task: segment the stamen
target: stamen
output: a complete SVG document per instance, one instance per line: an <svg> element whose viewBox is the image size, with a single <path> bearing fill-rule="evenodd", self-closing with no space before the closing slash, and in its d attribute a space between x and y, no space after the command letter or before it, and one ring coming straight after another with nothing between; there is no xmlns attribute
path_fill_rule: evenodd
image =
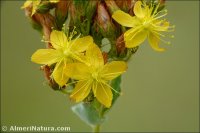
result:
<svg viewBox="0 0 200 133"><path fill-rule="evenodd" d="M154 33L160 36L165 37L167 36L165 35L155 31L151 31Z"/></svg>
<svg viewBox="0 0 200 133"><path fill-rule="evenodd" d="M172 43L169 41L164 40L160 38L157 36L155 36L155 37L164 43L169 45L170 44ZM156 33L155 30L154 33Z"/></svg>
<svg viewBox="0 0 200 133"><path fill-rule="evenodd" d="M75 32L76 26L74 26L74 27L71 33L70 32L69 40L70 42L76 33L77 35L77 32Z"/></svg>
<svg viewBox="0 0 200 133"><path fill-rule="evenodd" d="M172 35L168 37L173 38L174 38L174 35Z"/></svg>
<svg viewBox="0 0 200 133"><path fill-rule="evenodd" d="M62 30L65 34L66 32L65 24L63 24Z"/></svg>
<svg viewBox="0 0 200 133"><path fill-rule="evenodd" d="M153 20L155 20L163 17L167 15L167 12L157 17L154 17Z"/></svg>
<svg viewBox="0 0 200 133"><path fill-rule="evenodd" d="M152 15L154 17L155 16L160 5L160 3L158 3ZM158 11L158 13L159 13L159 12Z"/></svg>

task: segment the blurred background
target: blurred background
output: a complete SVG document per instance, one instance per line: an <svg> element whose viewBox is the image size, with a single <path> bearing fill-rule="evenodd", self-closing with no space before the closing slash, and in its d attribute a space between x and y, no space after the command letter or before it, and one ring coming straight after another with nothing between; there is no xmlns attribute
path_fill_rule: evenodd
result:
<svg viewBox="0 0 200 133"><path fill-rule="evenodd" d="M166 6L169 12L168 18L171 23L176 25L175 37L170 46L160 45L168 49L162 53L153 51L147 43L143 44L129 62L129 69L123 76L123 85L122 83L123 95L117 101L113 108L108 114L108 119L102 126L102 131L107 132L172 132L199 132L199 1L168 1ZM19 126L31 126L35 125L40 126L71 126L71 132L76 132L83 131L87 132L91 131L90 127L83 122L71 111L70 107L73 103L69 101L68 97L58 92L53 91L49 86L45 84L45 80L43 76L43 72L39 70L39 65L33 63L29 60L34 51L45 46L41 41L42 37L37 31L33 30L23 12L20 8L24 1L3 1L1 4L1 125L8 126L14 125Z"/></svg>

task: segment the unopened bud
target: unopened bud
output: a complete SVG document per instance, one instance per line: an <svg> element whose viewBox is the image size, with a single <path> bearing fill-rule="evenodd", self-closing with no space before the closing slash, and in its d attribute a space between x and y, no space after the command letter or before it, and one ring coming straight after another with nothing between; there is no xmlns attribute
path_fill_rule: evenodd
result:
<svg viewBox="0 0 200 133"><path fill-rule="evenodd" d="M131 11L129 10L132 9L133 6L136 1L137 0L115 0L116 3L118 7L122 10L126 12L127 12Z"/></svg>
<svg viewBox="0 0 200 133"><path fill-rule="evenodd" d="M110 15L111 14L112 14L116 11L120 9L117 5L114 0L105 0L106 6L108 7Z"/></svg>
<svg viewBox="0 0 200 133"><path fill-rule="evenodd" d="M69 6L71 2L70 0L60 0L62 1L58 2L55 10L55 15L57 24L59 29L61 29L67 17L68 11Z"/></svg>
<svg viewBox="0 0 200 133"><path fill-rule="evenodd" d="M48 14L41 14L37 13L33 15L33 19L42 25L44 37L44 40L48 42L47 45L47 47L51 48L51 44L49 42L50 38L50 34L52 30L52 26L53 28L55 24L55 20L54 18L51 14L47 13Z"/></svg>
<svg viewBox="0 0 200 133"><path fill-rule="evenodd" d="M117 54L119 55L124 54L126 47L125 49L124 35L123 34L117 38L116 45Z"/></svg>
<svg viewBox="0 0 200 133"><path fill-rule="evenodd" d="M99 3L97 9L97 21L100 31L104 37L109 37L114 35L115 29L114 31L114 26L111 21L111 19L108 12L103 4Z"/></svg>
<svg viewBox="0 0 200 133"><path fill-rule="evenodd" d="M102 54L104 60L104 64L106 64L108 61L108 53L104 52Z"/></svg>
<svg viewBox="0 0 200 133"><path fill-rule="evenodd" d="M69 12L70 10L71 21L71 25L73 25L77 27L77 31L79 34L79 32L83 35L88 35L90 31L90 25L93 20L92 19L95 12L96 8L97 1L92 1L94 0L88 1L89 0L85 0L83 1L73 1L71 5L70 4L70 8Z"/></svg>

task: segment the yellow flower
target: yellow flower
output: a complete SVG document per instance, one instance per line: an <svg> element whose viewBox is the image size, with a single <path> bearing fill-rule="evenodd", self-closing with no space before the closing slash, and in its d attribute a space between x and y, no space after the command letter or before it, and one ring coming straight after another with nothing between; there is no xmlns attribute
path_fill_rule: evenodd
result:
<svg viewBox="0 0 200 133"><path fill-rule="evenodd" d="M32 12L31 16L35 14L38 6L41 2L41 0L26 0L26 1L22 7L21 8L23 9L29 7L31 4L32 6ZM50 3L55 3L59 2L59 0L49 0Z"/></svg>
<svg viewBox="0 0 200 133"><path fill-rule="evenodd" d="M71 95L69 97L77 102L79 102L85 99L89 94L92 91L94 95L101 104L108 108L111 106L112 102L113 95L111 89L114 89L107 83L111 80L117 77L126 71L127 67L126 63L122 61L113 61L109 63L105 64L104 65L104 60L102 54L100 50L96 44L91 44L93 45L90 45L86 52L86 64L82 63L72 63L69 68L74 68L70 70L72 71L66 73L68 76L74 79L78 80L78 82L75 87Z"/></svg>
<svg viewBox="0 0 200 133"><path fill-rule="evenodd" d="M66 36L64 32L55 30L51 32L50 37L50 42L52 45L54 49L40 49L38 50L32 55L31 60L36 63L41 64L51 65L55 63L56 63L56 65L53 71L52 75L55 81L61 86L65 85L67 82L69 78L64 72L66 70L71 70L69 69L65 69L68 67L68 63L71 63L77 60L79 61L83 60L81 58L83 55L82 51L83 52L87 49L90 44L93 43L93 40L91 36L87 36L82 38L77 38L73 40L72 39L73 35L74 36L73 32L69 37L67 36Z"/></svg>
<svg viewBox="0 0 200 133"><path fill-rule="evenodd" d="M174 27L175 26L169 26L169 22L164 19L159 19L167 15L167 10L162 11L158 11L159 5L159 4L155 7L152 6L154 5L149 5L149 6L144 3L140 2L142 1L137 1L134 6L134 9L133 9L135 16L133 17L126 13L120 10L116 11L112 16L113 19L123 26L128 27L132 27L124 33L124 37L125 43L127 48L132 48L138 46L148 38L148 40L152 48L157 51L164 51L164 48L160 48L159 46L159 42L161 41L168 44L171 42L167 42L164 40L160 38L162 37L166 37L165 35L160 33L173 31ZM173 39L173 36L169 36L172 37Z"/></svg>

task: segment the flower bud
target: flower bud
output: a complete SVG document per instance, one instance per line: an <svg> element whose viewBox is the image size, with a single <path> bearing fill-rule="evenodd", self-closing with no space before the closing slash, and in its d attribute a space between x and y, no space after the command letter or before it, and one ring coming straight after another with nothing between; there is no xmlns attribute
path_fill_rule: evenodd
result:
<svg viewBox="0 0 200 133"><path fill-rule="evenodd" d="M69 6L71 2L71 0L61 0L59 3L58 1L55 11L56 22L59 29L61 29L62 28L65 21L67 17L68 11Z"/></svg>
<svg viewBox="0 0 200 133"><path fill-rule="evenodd" d="M115 0L116 3L118 7L122 10L126 12L129 12L132 8L136 0Z"/></svg>
<svg viewBox="0 0 200 133"><path fill-rule="evenodd" d="M44 40L47 41L47 47L51 48L51 44L49 42L50 38L50 34L52 30L52 26L53 28L55 24L55 20L54 18L51 14L47 13L48 14L41 14L37 13L33 15L33 19L42 25L44 37Z"/></svg>
<svg viewBox="0 0 200 133"><path fill-rule="evenodd" d="M115 30L114 26L111 21L111 19L108 12L107 11L104 5L100 3L99 2L97 9L97 21L99 28L101 32L104 37L109 37L115 35Z"/></svg>
<svg viewBox="0 0 200 133"><path fill-rule="evenodd" d="M119 55L124 54L126 47L125 49L124 35L123 34L117 38L116 45L117 54Z"/></svg>
<svg viewBox="0 0 200 133"><path fill-rule="evenodd" d="M115 2L114 0L105 0L105 2L110 14L112 14L117 10L119 10L119 8Z"/></svg>
<svg viewBox="0 0 200 133"><path fill-rule="evenodd" d="M103 55L104 63L105 65L108 61L108 53L104 52L101 54Z"/></svg>
<svg viewBox="0 0 200 133"><path fill-rule="evenodd" d="M79 32L84 35L88 35L90 30L90 25L93 20L92 19L95 12L96 8L97 1L73 1L73 2L70 6L71 25L76 26L77 28L77 32Z"/></svg>

